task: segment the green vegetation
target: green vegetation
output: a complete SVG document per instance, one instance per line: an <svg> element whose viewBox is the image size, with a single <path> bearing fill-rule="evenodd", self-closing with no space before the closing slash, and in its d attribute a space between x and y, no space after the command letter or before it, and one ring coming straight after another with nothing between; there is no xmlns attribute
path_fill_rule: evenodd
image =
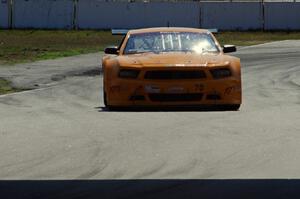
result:
<svg viewBox="0 0 300 199"><path fill-rule="evenodd" d="M16 92L22 91L22 89L18 89L11 86L10 82L4 79L0 78L0 95L2 94L6 94Z"/></svg>
<svg viewBox="0 0 300 199"><path fill-rule="evenodd" d="M107 45L118 45L123 37L121 36L112 36L110 31L94 31L90 30L84 31L83 30L77 31L47 30L0 30L0 65L7 64L12 64L22 62L27 62L46 59L50 59L87 53L102 51ZM223 32L216 35L221 44L234 44L240 46L253 45L267 42L290 39L300 39L300 32L263 32L259 31L253 32Z"/></svg>
<svg viewBox="0 0 300 199"><path fill-rule="evenodd" d="M112 36L110 31L77 31L43 30L0 30L0 64L12 64L22 62L27 62L46 59L54 59L54 58L70 56L81 54L101 51L108 45L114 45L120 43L122 36Z"/></svg>
<svg viewBox="0 0 300 199"><path fill-rule="evenodd" d="M250 32L225 32L217 34L216 35L217 38L221 44L233 44L239 46L246 46L259 44L276 41L285 40L299 40L300 38L300 32L268 32L256 31L252 31Z"/></svg>

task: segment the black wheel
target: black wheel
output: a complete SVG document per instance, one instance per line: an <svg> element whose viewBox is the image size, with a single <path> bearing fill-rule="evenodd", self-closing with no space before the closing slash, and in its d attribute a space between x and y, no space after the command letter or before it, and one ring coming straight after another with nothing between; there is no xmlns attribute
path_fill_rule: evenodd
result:
<svg viewBox="0 0 300 199"><path fill-rule="evenodd" d="M230 105L226 105L225 109L231 111L238 111L240 108L241 104L232 104Z"/></svg>
<svg viewBox="0 0 300 199"><path fill-rule="evenodd" d="M107 96L105 91L103 91L103 100L105 107L108 107L107 102Z"/></svg>
<svg viewBox="0 0 300 199"><path fill-rule="evenodd" d="M105 91L103 91L103 99L104 105L106 110L111 111L111 110L115 110L115 107L108 105L107 100L107 95Z"/></svg>

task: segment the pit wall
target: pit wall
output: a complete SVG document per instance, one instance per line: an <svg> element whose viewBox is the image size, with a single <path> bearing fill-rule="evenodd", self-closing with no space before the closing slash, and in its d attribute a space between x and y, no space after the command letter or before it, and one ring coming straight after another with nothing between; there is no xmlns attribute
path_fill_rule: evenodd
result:
<svg viewBox="0 0 300 199"><path fill-rule="evenodd" d="M49 29L71 29L73 25L73 0L14 0L13 9L13 23L12 27L17 28L28 28Z"/></svg>
<svg viewBox="0 0 300 199"><path fill-rule="evenodd" d="M265 13L264 17L265 25L265 29L270 30L300 30L300 3L277 3L273 2L275 3L267 3L265 6Z"/></svg>
<svg viewBox="0 0 300 199"><path fill-rule="evenodd" d="M0 28L5 29L7 29L9 26L9 5L8 1L10 0L0 0Z"/></svg>

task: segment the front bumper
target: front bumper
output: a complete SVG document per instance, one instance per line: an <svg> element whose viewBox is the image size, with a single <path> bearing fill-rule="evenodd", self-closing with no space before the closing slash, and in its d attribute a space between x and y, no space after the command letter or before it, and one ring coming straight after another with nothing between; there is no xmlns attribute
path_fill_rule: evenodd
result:
<svg viewBox="0 0 300 199"><path fill-rule="evenodd" d="M241 80L233 77L222 79L209 79L198 81L200 80L157 80L135 79L127 79L117 78L106 85L105 90L107 98L107 105L112 106L183 106L212 105L241 104L242 103Z"/></svg>

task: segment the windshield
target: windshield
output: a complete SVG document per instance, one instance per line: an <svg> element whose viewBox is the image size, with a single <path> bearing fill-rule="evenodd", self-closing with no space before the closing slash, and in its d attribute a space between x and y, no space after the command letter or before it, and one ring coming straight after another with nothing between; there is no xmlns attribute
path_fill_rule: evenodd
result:
<svg viewBox="0 0 300 199"><path fill-rule="evenodd" d="M214 52L219 52L219 50L215 43L215 42L211 35L207 33L180 32L153 32L155 33L132 34L129 38L124 51L124 54L132 54L148 52L157 52L155 53L164 52L193 52L197 53Z"/></svg>

